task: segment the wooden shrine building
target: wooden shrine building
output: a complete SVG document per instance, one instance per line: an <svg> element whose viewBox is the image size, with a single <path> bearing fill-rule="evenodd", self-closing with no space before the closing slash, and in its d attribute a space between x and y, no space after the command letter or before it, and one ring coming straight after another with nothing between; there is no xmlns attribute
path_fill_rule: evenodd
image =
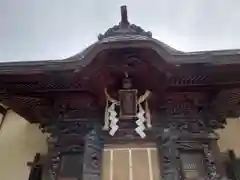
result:
<svg viewBox="0 0 240 180"><path fill-rule="evenodd" d="M41 158L40 154L36 155L34 162L29 164L32 168L29 180L103 180L101 172L104 147L126 144L137 146L151 144L157 149L160 174L159 180L188 180L209 179L214 180L226 178L227 171L219 161L218 136L214 131L225 126L227 117L239 117L240 109L240 51L235 50L219 51L208 51L189 53L178 51L153 38L152 34L133 24L128 21L126 6L121 6L121 22L107 30L104 34L98 35L98 41L78 54L63 60L27 62L0 63L0 95L1 103L12 109L31 123L36 123L43 132L48 134L48 154ZM110 177L110 180L122 179ZM119 166L120 171L124 166ZM135 180L130 176L129 180Z"/></svg>

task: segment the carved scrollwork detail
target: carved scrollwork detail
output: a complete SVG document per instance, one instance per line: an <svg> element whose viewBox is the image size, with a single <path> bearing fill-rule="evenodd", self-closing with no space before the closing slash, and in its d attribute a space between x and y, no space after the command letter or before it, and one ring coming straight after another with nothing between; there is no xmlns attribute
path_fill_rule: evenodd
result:
<svg viewBox="0 0 240 180"><path fill-rule="evenodd" d="M178 145L178 149L191 150L201 150L202 149L202 145L198 143L186 142L177 142Z"/></svg>
<svg viewBox="0 0 240 180"><path fill-rule="evenodd" d="M100 164L99 163L99 158L97 154L98 153L93 153L92 156L92 163L95 168L98 168Z"/></svg>
<svg viewBox="0 0 240 180"><path fill-rule="evenodd" d="M141 27L134 24L131 24L126 27L124 27L120 24L118 25L116 25L109 29L103 34L99 34L98 39L101 40L108 37L120 35L140 35L148 37L152 37L152 33L148 31L147 32L141 28Z"/></svg>
<svg viewBox="0 0 240 180"><path fill-rule="evenodd" d="M217 170L214 158L213 157L213 156L208 144L204 144L203 147L203 148L205 155L205 159L207 167L208 175L208 179L211 180L217 180L221 178L221 177L217 172Z"/></svg>
<svg viewBox="0 0 240 180"><path fill-rule="evenodd" d="M57 177L58 172L60 167L61 159L60 155L58 154L56 155L51 157L49 164L50 166L50 170L49 168L52 177L54 178L52 179L56 179Z"/></svg>

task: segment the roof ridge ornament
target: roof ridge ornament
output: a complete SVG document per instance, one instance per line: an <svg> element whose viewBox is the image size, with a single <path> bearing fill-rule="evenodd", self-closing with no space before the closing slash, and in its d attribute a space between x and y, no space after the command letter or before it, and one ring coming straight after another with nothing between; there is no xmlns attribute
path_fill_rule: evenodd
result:
<svg viewBox="0 0 240 180"><path fill-rule="evenodd" d="M123 6L121 6L121 20L119 24L120 25L116 25L111 28L110 28L103 34L99 34L98 39L99 40L101 40L105 38L122 35L139 35L152 38L152 33L148 31L147 32L139 26L138 26L134 24L130 24L128 20L127 10L127 6L125 5Z"/></svg>
<svg viewBox="0 0 240 180"><path fill-rule="evenodd" d="M127 12L127 6L121 6L121 20L120 25L123 26L129 26L129 24Z"/></svg>

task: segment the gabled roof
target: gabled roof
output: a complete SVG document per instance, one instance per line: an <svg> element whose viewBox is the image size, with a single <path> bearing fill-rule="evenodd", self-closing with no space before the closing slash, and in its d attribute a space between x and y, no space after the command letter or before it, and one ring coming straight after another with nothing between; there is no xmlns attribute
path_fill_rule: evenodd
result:
<svg viewBox="0 0 240 180"><path fill-rule="evenodd" d="M143 52L145 59L146 59L141 67L146 68L151 67L141 75L149 75L146 72L154 72L155 83L162 87L160 75L166 76L167 85L170 90L179 91L187 88L205 92L211 89L218 90L235 88L234 92L230 91L228 99L234 95L239 95L235 98L239 100L240 94L239 86L240 82L240 50L209 51L195 52L188 53L179 51L153 38L150 32L144 30L140 27L129 23L125 5L121 9L121 20L119 24L109 29L103 34L99 35L98 41L88 47L79 53L66 59L45 61L0 63L0 99L4 100L5 104L27 119L34 121L39 121L39 118L49 118L53 116L54 111L53 102L65 93L72 96L71 101L74 101L76 94L83 94L80 98L85 103L84 97L86 92L84 90L85 86L91 90L92 84L89 85L89 77L93 77L91 83L96 84L101 82L95 83L94 71L89 67L94 64L95 60L99 62L99 54L104 54L104 58L109 57L105 54L113 50L131 49L137 49L137 53ZM107 67L103 62L102 70ZM95 62L95 70L99 67ZM174 72L168 72L170 68ZM223 95L218 98L221 99Z"/></svg>

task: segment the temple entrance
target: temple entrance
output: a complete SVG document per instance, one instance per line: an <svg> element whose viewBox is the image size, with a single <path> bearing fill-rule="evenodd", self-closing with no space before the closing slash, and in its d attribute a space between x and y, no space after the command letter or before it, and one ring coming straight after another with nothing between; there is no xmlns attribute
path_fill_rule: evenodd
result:
<svg viewBox="0 0 240 180"><path fill-rule="evenodd" d="M155 146L151 144L139 145L131 145L127 144L125 145L108 145L104 148L103 157L102 174L101 179L104 180L160 180L160 172L159 163L158 152Z"/></svg>
<svg viewBox="0 0 240 180"><path fill-rule="evenodd" d="M47 153L41 161L36 157L34 162L30 164L35 174L41 174L39 179L45 180L160 180L160 176L166 180L194 180L207 179L216 180L223 179L227 173L234 180L240 179L238 175L237 157L231 150L226 160L226 166L219 162L221 155L217 146L219 135L215 133L216 130L225 127L227 117L238 118L240 114L240 70L239 51L214 51L187 53L176 50L153 38L151 33L128 21L126 6L121 6L121 22L108 29L105 33L98 36L98 41L79 53L68 58L56 61L47 61L12 63L5 63L0 65L0 97L1 103L10 108L32 124L36 124L43 133L47 133ZM24 133L20 132L18 149L26 150ZM234 146L233 141L238 136L228 137L234 130L229 130L226 140L229 145ZM156 142L157 147L153 144L146 144L146 142ZM10 127L10 131L17 132L15 128ZM8 154L8 148L4 147L4 151ZM224 169L231 169L226 173L224 173ZM11 142L14 148L17 143ZM234 129L239 130L234 123ZM16 162L15 156L11 156L14 160ZM135 144L127 144L128 141ZM9 172L15 172L12 168ZM19 125L14 122L13 126Z"/></svg>

